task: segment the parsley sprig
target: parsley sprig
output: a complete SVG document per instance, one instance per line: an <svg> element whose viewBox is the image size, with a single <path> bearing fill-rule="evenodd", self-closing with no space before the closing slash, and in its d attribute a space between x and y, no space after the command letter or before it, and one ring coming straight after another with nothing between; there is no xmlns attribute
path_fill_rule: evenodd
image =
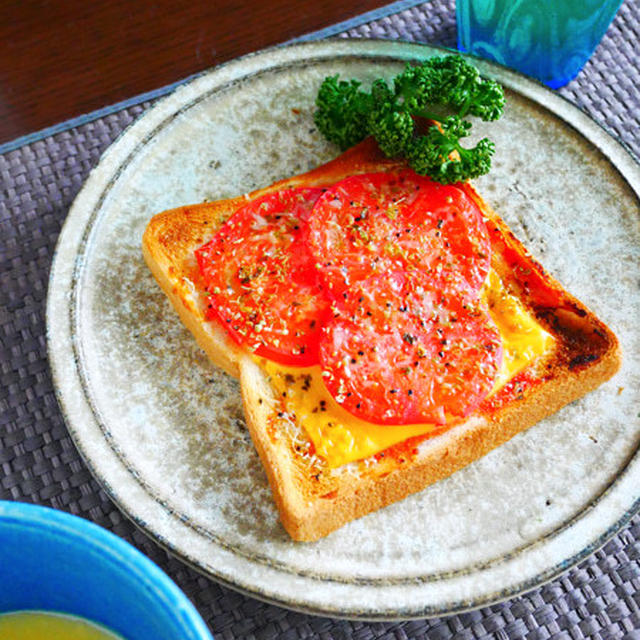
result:
<svg viewBox="0 0 640 640"><path fill-rule="evenodd" d="M384 79L375 79L369 92L363 91L358 80L342 81L338 75L326 78L320 87L316 100L315 122L322 134L344 150L370 136L375 137L382 151L389 157L406 157L409 164L417 173L428 176L444 184L459 182L487 174L496 145L485 137L473 148L464 147L459 141L469 135L472 125L466 118L471 115L486 121L496 121L503 113L505 101L503 89L497 82L481 77L477 69L458 54L440 57L433 57L416 66L407 65L404 71L393 79L391 88ZM437 121L438 125L431 125L423 135L416 135L416 117Z"/></svg>

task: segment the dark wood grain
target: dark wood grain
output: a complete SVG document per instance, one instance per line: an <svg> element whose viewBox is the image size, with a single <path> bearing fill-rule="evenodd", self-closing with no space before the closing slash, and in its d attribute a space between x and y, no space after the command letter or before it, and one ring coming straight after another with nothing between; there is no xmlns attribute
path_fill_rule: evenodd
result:
<svg viewBox="0 0 640 640"><path fill-rule="evenodd" d="M95 1L63 0L40 1L4 0L0 5L0 143L144 92L158 88L242 54L275 44L346 19L389 3L384 0L271 0L248 2L221 0L182 2L174 0L99 0Z"/></svg>

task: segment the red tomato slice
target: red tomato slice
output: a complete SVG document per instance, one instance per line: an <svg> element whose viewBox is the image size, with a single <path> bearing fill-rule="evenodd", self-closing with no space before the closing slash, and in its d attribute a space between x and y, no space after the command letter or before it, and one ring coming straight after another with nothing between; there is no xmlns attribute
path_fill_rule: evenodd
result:
<svg viewBox="0 0 640 640"><path fill-rule="evenodd" d="M318 363L318 342L322 325L329 313L329 303L308 247L300 238L301 230L322 190L313 188L283 190L252 201L237 211L220 229L211 241L195 252L209 297L208 318L221 321L235 341L247 346L258 354L283 364L305 366Z"/></svg>
<svg viewBox="0 0 640 640"><path fill-rule="evenodd" d="M397 173L375 173L352 176L333 185L318 199L310 217L307 241L329 290L337 297L351 285L372 275L397 270L417 269L431 281L433 290L451 290L472 298L477 294L489 271L491 250L489 235L477 205L458 187L436 183L411 171Z"/></svg>
<svg viewBox="0 0 640 640"><path fill-rule="evenodd" d="M326 324L320 347L320 361L326 386L338 403L351 413L367 421L382 424L443 423L469 414L490 391L502 360L501 336L486 310L479 302L465 302L459 295L434 292L417 275L398 271L368 279L344 294L339 313Z"/></svg>

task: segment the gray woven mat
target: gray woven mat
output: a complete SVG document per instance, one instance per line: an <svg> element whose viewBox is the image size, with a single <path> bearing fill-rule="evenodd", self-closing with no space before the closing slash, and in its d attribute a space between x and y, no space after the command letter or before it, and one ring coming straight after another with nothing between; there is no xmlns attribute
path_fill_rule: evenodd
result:
<svg viewBox="0 0 640 640"><path fill-rule="evenodd" d="M49 270L57 237L70 205L91 168L95 166L104 150L128 124L144 112L150 103L145 103L24 146L0 156L0 498L44 504L88 518L133 543L166 571L192 599L217 638L270 638L379 639L427 638L432 640L485 638L578 639L622 638L640 640L640 520L638 516L601 550L556 581L505 603L453 617L398 623L347 622L308 616L268 605L236 593L202 577L155 545L126 520L97 484L81 460L67 432L56 402L46 358L45 337L45 299ZM639 156L640 150L640 0L626 0L599 49L578 78L560 92L608 128ZM380 37L455 45L454 0L435 0L348 30L344 37Z"/></svg>

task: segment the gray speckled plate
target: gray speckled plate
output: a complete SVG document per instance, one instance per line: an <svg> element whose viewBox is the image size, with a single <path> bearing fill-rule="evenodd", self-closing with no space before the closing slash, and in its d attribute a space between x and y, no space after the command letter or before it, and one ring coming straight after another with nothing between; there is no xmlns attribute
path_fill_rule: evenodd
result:
<svg viewBox="0 0 640 640"><path fill-rule="evenodd" d="M317 134L312 119L314 94L322 77L339 72L365 80L397 72L405 62L434 54L433 48L396 42L341 40L298 45L259 53L222 66L195 79L152 108L107 151L75 202L60 238L51 279L48 303L48 331L52 370L70 432L94 473L120 507L157 541L205 573L233 587L284 606L327 615L372 618L406 618L454 612L504 599L550 579L597 548L638 510L640 373L639 359L640 168L617 142L570 104L543 87L493 65L479 63L509 89L506 116L490 130L498 149L492 174L477 181L478 188L554 275L609 323L621 340L625 357L623 369L612 381L460 472L414 496L350 524L315 544L292 543L279 523L264 474L244 426L237 382L212 367L182 326L142 261L139 241L152 214L177 205L237 195L326 161L336 153Z"/></svg>

